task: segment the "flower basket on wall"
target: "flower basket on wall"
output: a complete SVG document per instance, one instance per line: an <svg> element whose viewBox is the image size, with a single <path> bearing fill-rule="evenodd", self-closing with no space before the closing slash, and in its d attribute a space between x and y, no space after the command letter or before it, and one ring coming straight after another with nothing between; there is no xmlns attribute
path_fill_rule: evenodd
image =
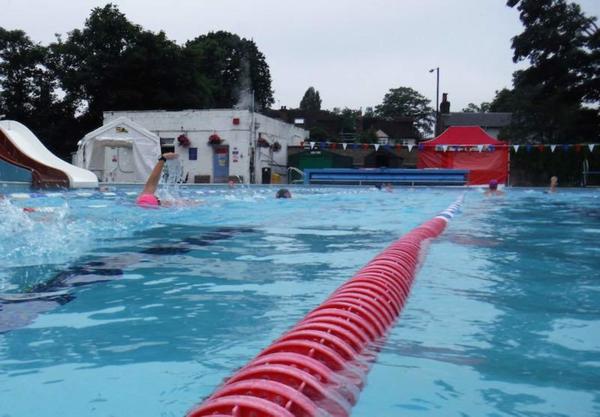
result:
<svg viewBox="0 0 600 417"><path fill-rule="evenodd" d="M191 143L189 138L184 134L180 134L177 139L179 146L185 147L185 148L189 147Z"/></svg>
<svg viewBox="0 0 600 417"><path fill-rule="evenodd" d="M281 150L281 144L277 141L275 141L271 146L271 148L273 152L277 152Z"/></svg>
<svg viewBox="0 0 600 417"><path fill-rule="evenodd" d="M208 145L220 145L223 141L223 140L218 134L214 133L215 134L210 135L208 139Z"/></svg>
<svg viewBox="0 0 600 417"><path fill-rule="evenodd" d="M269 147L270 145L268 141L264 138L263 137L259 137L257 141L257 146L260 147Z"/></svg>

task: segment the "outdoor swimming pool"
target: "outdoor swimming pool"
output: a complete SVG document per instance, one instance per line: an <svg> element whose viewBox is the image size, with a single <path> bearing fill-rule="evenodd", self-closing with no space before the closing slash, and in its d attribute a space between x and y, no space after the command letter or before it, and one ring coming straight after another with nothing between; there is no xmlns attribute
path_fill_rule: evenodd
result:
<svg viewBox="0 0 600 417"><path fill-rule="evenodd" d="M208 395L226 378L289 328L395 239L445 209L464 191L457 188L396 188L392 194L369 188L296 188L291 200L274 200L275 188L193 188L179 190L183 197L205 201L201 206L179 209L144 210L133 206L135 191L125 188L106 193L73 192L15 196L11 204L1 203L0 244L0 293L15 294L34 291L55 293L52 299L0 304L0 416L181 416ZM462 209L439 239L433 241L414 284L410 298L371 369L352 416L598 416L600 410L600 190L564 190L551 196L539 190L511 190L504 197L486 198L478 190L467 191ZM19 207L53 207L27 215Z"/></svg>

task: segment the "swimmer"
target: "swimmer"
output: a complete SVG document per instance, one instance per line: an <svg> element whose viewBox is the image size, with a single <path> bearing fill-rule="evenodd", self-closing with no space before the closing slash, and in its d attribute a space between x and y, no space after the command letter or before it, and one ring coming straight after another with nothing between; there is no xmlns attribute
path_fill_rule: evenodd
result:
<svg viewBox="0 0 600 417"><path fill-rule="evenodd" d="M496 188L499 186L497 180L493 179L489 181L489 186L488 190L486 190L485 194L486 196L499 195L503 195L504 193Z"/></svg>
<svg viewBox="0 0 600 417"><path fill-rule="evenodd" d="M176 206L190 206L199 204L199 202L189 200L173 201L162 201L157 198L155 194L160 180L161 173L166 161L177 158L178 154L171 152L161 155L147 180L145 185L142 191L135 201L137 205L144 208L158 208L161 206L169 207Z"/></svg>
<svg viewBox="0 0 600 417"><path fill-rule="evenodd" d="M32 213L38 211L36 208L30 207L24 207L23 206L22 211L28 213ZM9 200L2 194L0 192L0 201L6 200L5 201L9 204L10 204Z"/></svg>
<svg viewBox="0 0 600 417"><path fill-rule="evenodd" d="M557 176L552 176L550 179L550 186L548 192L549 193L553 193L557 192L557 188L558 180Z"/></svg>
<svg viewBox="0 0 600 417"><path fill-rule="evenodd" d="M287 189L283 188L281 189L279 189L276 194L276 198L292 198L291 192Z"/></svg>

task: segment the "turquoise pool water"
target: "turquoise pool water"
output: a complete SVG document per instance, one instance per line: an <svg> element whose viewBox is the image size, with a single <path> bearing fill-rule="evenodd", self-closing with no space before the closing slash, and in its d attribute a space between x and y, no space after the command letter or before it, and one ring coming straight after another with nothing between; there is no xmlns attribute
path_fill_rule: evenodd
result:
<svg viewBox="0 0 600 417"><path fill-rule="evenodd" d="M54 294L41 300L0 304L0 416L180 416L213 391L217 385L297 321L393 240L447 207L464 191L459 189L397 188L392 194L366 188L296 188L292 200L275 200L275 188L196 188L178 190L182 197L204 201L200 206L177 209L145 210L133 206L134 189L120 189L107 193L71 192L30 196L14 194L10 203L2 202L0 290L7 298L34 291ZM539 190L510 190L501 198L485 198L477 189L467 192L462 210L439 239L433 242L413 287L411 297L373 365L353 416L600 416L600 191L564 190L551 196ZM20 207L45 207L28 215Z"/></svg>

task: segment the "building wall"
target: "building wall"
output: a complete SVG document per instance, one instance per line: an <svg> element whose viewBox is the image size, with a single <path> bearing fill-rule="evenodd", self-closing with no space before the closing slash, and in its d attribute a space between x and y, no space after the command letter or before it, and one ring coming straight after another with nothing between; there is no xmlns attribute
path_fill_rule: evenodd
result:
<svg viewBox="0 0 600 417"><path fill-rule="evenodd" d="M308 131L280 121L246 110L235 110L225 109L218 110L152 111L124 111L104 113L104 123L108 123L116 118L124 116L143 126L163 139L173 138L175 150L183 164L184 176L188 176L188 182L194 182L195 176L209 176L213 182L213 162L214 148L208 144L208 137L216 133L229 148L229 177L239 176L247 184L250 178L250 162L255 148L255 173L256 182L260 182L262 167L268 167L286 179L287 147L291 145L298 145L308 137ZM275 153L269 148L256 148L256 140L261 136L271 143L278 141L282 149ZM190 140L190 146L186 148L177 144L177 137L184 133ZM197 148L197 160L190 160L190 148Z"/></svg>

